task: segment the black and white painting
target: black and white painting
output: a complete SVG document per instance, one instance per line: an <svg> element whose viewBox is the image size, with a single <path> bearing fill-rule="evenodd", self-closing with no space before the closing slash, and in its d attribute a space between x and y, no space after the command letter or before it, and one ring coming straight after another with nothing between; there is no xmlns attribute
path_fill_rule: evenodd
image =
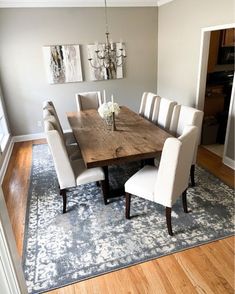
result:
<svg viewBox="0 0 235 294"><path fill-rule="evenodd" d="M80 54L80 50L79 45L54 45L50 46L44 46L43 49L44 56L47 75L49 83L54 84L60 83L79 82L83 81L82 76Z"/></svg>
<svg viewBox="0 0 235 294"><path fill-rule="evenodd" d="M123 78L123 65L118 66L114 63L113 62L111 67L103 68L105 67L99 67L101 61L97 58L97 55L95 51L99 50L101 52L98 54L103 54L101 53L104 48L105 44L93 44L87 46L88 52L88 58L92 58L91 62L91 64L89 60L89 70L90 80L95 81L99 80L103 80L118 79ZM118 57L121 53L121 52L125 53L125 49L123 43L119 42L121 43L112 43L112 48ZM119 58L118 63L118 64L122 63L122 58Z"/></svg>

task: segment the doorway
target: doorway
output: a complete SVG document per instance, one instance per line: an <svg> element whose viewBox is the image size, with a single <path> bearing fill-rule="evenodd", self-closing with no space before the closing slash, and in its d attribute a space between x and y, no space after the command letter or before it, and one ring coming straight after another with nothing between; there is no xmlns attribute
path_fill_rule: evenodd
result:
<svg viewBox="0 0 235 294"><path fill-rule="evenodd" d="M234 77L234 59L235 33L234 24L217 27L212 27L202 30L201 52L199 68L198 88L197 97L197 107L204 111L204 117L202 129L201 143L203 147L218 155L224 163L233 168L235 167L232 161L232 166L226 163L227 138L229 134L229 128L231 117L231 111L233 100L232 90Z"/></svg>

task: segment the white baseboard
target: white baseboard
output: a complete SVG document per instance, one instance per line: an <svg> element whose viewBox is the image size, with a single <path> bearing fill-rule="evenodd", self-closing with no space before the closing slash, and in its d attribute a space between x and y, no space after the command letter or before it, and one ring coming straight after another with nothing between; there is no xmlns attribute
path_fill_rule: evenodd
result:
<svg viewBox="0 0 235 294"><path fill-rule="evenodd" d="M44 139L45 137L45 133L38 133L34 134L24 135L17 136L13 136L13 141L14 143L17 142L30 141L31 140Z"/></svg>
<svg viewBox="0 0 235 294"><path fill-rule="evenodd" d="M234 170L235 170L235 161L231 159L228 157L224 156L223 161L223 163Z"/></svg>
<svg viewBox="0 0 235 294"><path fill-rule="evenodd" d="M14 138L11 138L9 144L8 148L3 161L2 164L0 171L0 184L1 186L3 181L8 165L10 159L14 144L13 139Z"/></svg>
<svg viewBox="0 0 235 294"><path fill-rule="evenodd" d="M45 134L43 133L39 133L35 134L25 135L18 136L14 136L10 138L9 146L8 147L5 155L2 164L0 171L0 186L2 183L4 178L8 165L12 152L13 148L15 142L20 142L34 140L40 139L44 139L45 138Z"/></svg>

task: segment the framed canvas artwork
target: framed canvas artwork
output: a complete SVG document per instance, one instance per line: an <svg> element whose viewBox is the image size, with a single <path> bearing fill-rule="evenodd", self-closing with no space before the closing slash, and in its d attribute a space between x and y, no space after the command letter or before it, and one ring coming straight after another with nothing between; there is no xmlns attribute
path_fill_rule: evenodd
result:
<svg viewBox="0 0 235 294"><path fill-rule="evenodd" d="M113 63L111 68L107 68L101 67L99 66L100 62L97 57L96 50L97 52L97 44L87 45L88 55L88 57L93 59L92 60L89 64L89 72L90 80L95 81L99 80L103 80L118 79L123 78L123 65L117 67L115 63ZM120 51L121 47L124 51L123 47L123 43L112 43L113 49L114 49L117 56L120 55ZM106 44L99 44L99 50L102 51L105 45Z"/></svg>
<svg viewBox="0 0 235 294"><path fill-rule="evenodd" d="M80 55L80 50L79 45L51 45L49 46L44 46L43 49L46 71L49 83L54 84L62 83L79 82L83 81L82 74Z"/></svg>

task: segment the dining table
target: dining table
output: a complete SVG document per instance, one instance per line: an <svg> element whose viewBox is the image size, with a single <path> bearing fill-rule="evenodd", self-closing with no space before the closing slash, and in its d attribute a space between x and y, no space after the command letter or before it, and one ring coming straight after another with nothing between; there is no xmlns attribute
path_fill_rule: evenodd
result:
<svg viewBox="0 0 235 294"><path fill-rule="evenodd" d="M104 199L106 205L109 199L117 196L121 192L110 194L109 183L109 178L108 167L114 165L119 165L134 161L153 160L162 151L164 143L167 138L172 137L172 135L128 108L124 106L120 106L120 113L115 116L115 120L116 130L112 130L101 117L96 109L90 109L77 112L68 112L67 117L75 138L79 146L85 164L87 168L99 167L103 167L105 175L105 183L106 183Z"/></svg>

